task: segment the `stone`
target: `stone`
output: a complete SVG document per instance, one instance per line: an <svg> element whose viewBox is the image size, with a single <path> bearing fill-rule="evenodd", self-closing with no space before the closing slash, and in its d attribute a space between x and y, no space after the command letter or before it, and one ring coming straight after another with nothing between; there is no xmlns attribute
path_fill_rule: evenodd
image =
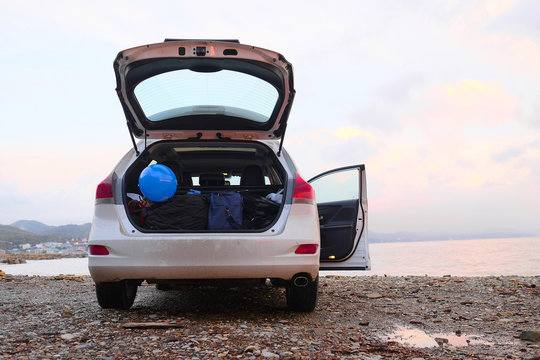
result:
<svg viewBox="0 0 540 360"><path fill-rule="evenodd" d="M434 340L436 341L439 346L443 346L443 344L448 344L449 340L445 338L435 337Z"/></svg>
<svg viewBox="0 0 540 360"><path fill-rule="evenodd" d="M540 342L540 331L523 331L519 336L520 339L522 340L534 342Z"/></svg>
<svg viewBox="0 0 540 360"><path fill-rule="evenodd" d="M243 353L249 352L253 352L257 350L258 350L257 346L253 345L250 345L246 347L243 351Z"/></svg>
<svg viewBox="0 0 540 360"><path fill-rule="evenodd" d="M262 351L261 356L265 358L277 358L281 357L277 354L270 352L265 349L265 350Z"/></svg>
<svg viewBox="0 0 540 360"><path fill-rule="evenodd" d="M383 297L384 296L379 293L375 292L371 293L369 293L365 296L369 299L378 299Z"/></svg>
<svg viewBox="0 0 540 360"><path fill-rule="evenodd" d="M71 340L77 336L75 334L71 334L67 333L68 334L62 334L61 337L63 340Z"/></svg>

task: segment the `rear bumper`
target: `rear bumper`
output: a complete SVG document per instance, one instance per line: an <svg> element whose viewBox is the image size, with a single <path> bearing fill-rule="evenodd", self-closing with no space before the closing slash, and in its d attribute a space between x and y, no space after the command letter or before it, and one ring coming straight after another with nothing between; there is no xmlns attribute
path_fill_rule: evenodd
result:
<svg viewBox="0 0 540 360"><path fill-rule="evenodd" d="M297 273L306 272L315 278L319 268L319 254L307 255L293 254L297 247L296 242L273 239L227 239L199 239L189 240L179 239L153 240L149 241L139 239L135 241L127 240L120 240L101 241L101 245L106 246L111 254L103 256L89 255L89 267L90 273L95 282L106 282L127 279L224 279L247 278L277 278L289 280Z"/></svg>
<svg viewBox="0 0 540 360"><path fill-rule="evenodd" d="M316 254L294 254L296 248L302 244L319 244L319 230L315 206L302 204L292 206L287 221L263 233L238 233L218 234L214 233L184 234L135 234L129 229L123 229L113 215L119 216L113 204L101 204L96 206L96 211L88 245L101 245L107 247L110 255L89 255L89 268L91 276L96 283L118 281L126 279L160 280L191 279L240 279L273 278L289 280L298 273L308 273L312 278L316 278L319 268L319 248Z"/></svg>

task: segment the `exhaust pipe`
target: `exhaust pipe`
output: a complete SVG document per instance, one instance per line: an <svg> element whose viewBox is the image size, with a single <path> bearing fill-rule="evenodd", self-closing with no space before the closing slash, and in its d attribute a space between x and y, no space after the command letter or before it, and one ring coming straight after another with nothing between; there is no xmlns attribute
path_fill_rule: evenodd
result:
<svg viewBox="0 0 540 360"><path fill-rule="evenodd" d="M292 283L293 281L294 286L299 287L306 287L309 283L309 279L307 276L303 275L295 275L293 278Z"/></svg>

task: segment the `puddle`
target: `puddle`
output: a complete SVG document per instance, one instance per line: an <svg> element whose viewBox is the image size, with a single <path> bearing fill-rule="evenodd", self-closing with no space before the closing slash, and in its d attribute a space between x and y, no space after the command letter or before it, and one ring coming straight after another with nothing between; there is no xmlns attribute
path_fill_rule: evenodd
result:
<svg viewBox="0 0 540 360"><path fill-rule="evenodd" d="M416 328L402 326L398 326L396 331L387 335L386 340L395 341L401 344L420 348L431 347L435 347L439 346L439 343L445 343L452 346L461 347L471 345L492 345L492 343L481 339L481 336L477 335L472 335L462 334L458 335L454 333L441 333L428 335L426 332Z"/></svg>

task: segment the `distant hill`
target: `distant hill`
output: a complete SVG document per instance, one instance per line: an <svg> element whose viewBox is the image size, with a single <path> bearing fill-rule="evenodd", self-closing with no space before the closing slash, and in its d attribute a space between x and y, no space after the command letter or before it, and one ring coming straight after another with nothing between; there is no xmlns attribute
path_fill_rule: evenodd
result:
<svg viewBox="0 0 540 360"><path fill-rule="evenodd" d="M54 241L55 242L62 242L67 239L61 237L48 235L37 235L14 227L6 225L0 225L0 248L6 250L10 250L14 248L18 247L22 244L28 243L32 245L38 244L38 243Z"/></svg>
<svg viewBox="0 0 540 360"><path fill-rule="evenodd" d="M79 238L88 238L91 226L91 224L87 223L79 225L71 224L59 226L50 226L37 221L31 220L19 220L10 225L10 226L39 235L49 235L66 237Z"/></svg>
<svg viewBox="0 0 540 360"><path fill-rule="evenodd" d="M31 220L19 220L9 225L11 226L28 232L30 232L36 234L40 234L52 228L54 228L53 227L37 221Z"/></svg>
<svg viewBox="0 0 540 360"><path fill-rule="evenodd" d="M77 239L88 238L91 225L90 223L79 225L50 226L33 220L20 220L10 225L0 225L0 248L6 250L10 250L26 243L33 245L46 242L64 242L73 238Z"/></svg>
<svg viewBox="0 0 540 360"><path fill-rule="evenodd" d="M81 225L77 225L71 224L53 227L52 227L45 231L40 234L47 235L64 236L76 238L88 238L90 231L91 223L86 223Z"/></svg>
<svg viewBox="0 0 540 360"><path fill-rule="evenodd" d="M453 240L483 239L498 238L506 238L525 237L540 236L536 233L528 233L510 230L505 231L498 231L482 233L477 232L471 233L460 233L438 232L403 232L381 233L369 231L368 241L371 243L396 242L430 241Z"/></svg>

